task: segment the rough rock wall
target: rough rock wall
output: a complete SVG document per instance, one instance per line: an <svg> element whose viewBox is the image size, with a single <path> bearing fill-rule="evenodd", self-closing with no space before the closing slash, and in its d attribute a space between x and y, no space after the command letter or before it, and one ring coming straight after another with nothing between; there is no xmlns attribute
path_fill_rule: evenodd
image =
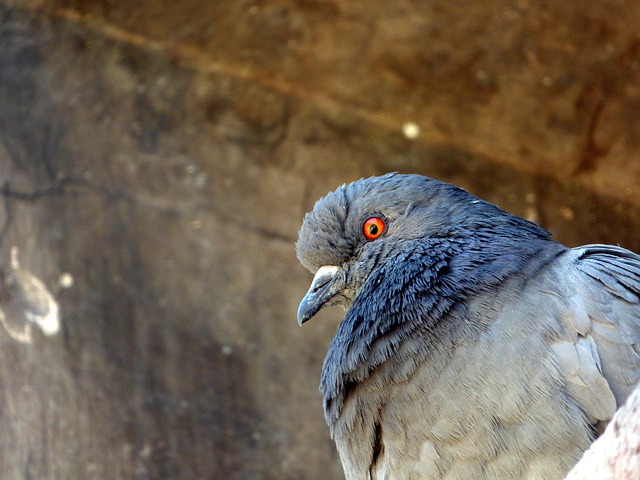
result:
<svg viewBox="0 0 640 480"><path fill-rule="evenodd" d="M191 0L126 2L122 1L0 0L0 305L4 319L0 331L0 479L302 479L341 478L340 467L322 417L317 385L322 358L341 312L327 310L302 329L295 324L295 309L311 278L296 262L293 246L302 215L320 195L346 181L392 170L423 173L457 183L485 198L542 223L568 244L604 241L640 250L640 121L640 10L625 2L401 2L298 1L210 2ZM59 330L37 320L50 311L49 298L59 310Z"/></svg>

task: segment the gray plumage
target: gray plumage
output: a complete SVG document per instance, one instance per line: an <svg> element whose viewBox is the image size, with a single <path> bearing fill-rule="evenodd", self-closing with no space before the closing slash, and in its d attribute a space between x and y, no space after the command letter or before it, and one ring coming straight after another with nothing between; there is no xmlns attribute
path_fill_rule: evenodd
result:
<svg viewBox="0 0 640 480"><path fill-rule="evenodd" d="M640 256L622 248L600 244L569 249L551 239L549 232L449 184L416 175L391 174L346 184L319 200L303 222L296 247L299 261L316 275L297 313L302 324L326 305L341 305L347 310L329 348L322 370L321 387L326 419L337 446L347 479L562 479L610 419L640 379ZM375 239L366 238L363 225L368 218L380 218L382 231L372 230Z"/></svg>
<svg viewBox="0 0 640 480"><path fill-rule="evenodd" d="M631 394L624 405L619 408L604 432L593 444L567 476L565 480L637 480L640 476L640 384Z"/></svg>

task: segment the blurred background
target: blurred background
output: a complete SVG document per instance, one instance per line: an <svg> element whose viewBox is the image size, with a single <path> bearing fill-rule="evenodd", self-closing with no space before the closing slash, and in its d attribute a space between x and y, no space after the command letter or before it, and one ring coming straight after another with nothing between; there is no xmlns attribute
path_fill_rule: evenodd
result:
<svg viewBox="0 0 640 480"><path fill-rule="evenodd" d="M343 312L330 308L300 329L295 311L312 277L295 259L294 242L303 216L320 196L347 181L391 171L416 172L452 182L510 211L541 223L567 245L607 242L640 251L640 9L631 1L437 0L273 0L216 2L203 0L0 0L0 479L342 479L342 472L323 417L317 385L327 345Z"/></svg>

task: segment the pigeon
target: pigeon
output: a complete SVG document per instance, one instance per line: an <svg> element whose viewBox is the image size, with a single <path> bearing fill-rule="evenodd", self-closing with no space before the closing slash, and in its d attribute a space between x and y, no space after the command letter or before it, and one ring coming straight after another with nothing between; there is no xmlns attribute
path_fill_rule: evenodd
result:
<svg viewBox="0 0 640 480"><path fill-rule="evenodd" d="M640 255L616 246L594 244L570 249L551 238L551 233L534 223L511 214L455 186L422 176L393 173L345 184L319 200L303 220L296 245L297 259L315 275L297 313L299 325L308 321L325 306L339 305L346 311L331 342L322 368L320 387L325 416L347 480L488 479L562 479L602 431L640 379Z"/></svg>

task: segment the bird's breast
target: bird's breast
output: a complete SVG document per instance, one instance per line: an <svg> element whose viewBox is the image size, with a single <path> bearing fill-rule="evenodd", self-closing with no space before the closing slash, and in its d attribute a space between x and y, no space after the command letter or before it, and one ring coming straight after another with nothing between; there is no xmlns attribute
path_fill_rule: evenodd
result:
<svg viewBox="0 0 640 480"><path fill-rule="evenodd" d="M524 322L531 322L514 296L493 302L484 300L471 303L438 332L438 342L431 338L434 332L421 332L405 340L389 360L371 371L367 378L352 388L334 428L334 435L348 478L378 478L409 479L472 478L476 479L501 478L561 478L592 440L580 411L565 407L569 403L561 380L557 377L545 332L522 332Z"/></svg>

